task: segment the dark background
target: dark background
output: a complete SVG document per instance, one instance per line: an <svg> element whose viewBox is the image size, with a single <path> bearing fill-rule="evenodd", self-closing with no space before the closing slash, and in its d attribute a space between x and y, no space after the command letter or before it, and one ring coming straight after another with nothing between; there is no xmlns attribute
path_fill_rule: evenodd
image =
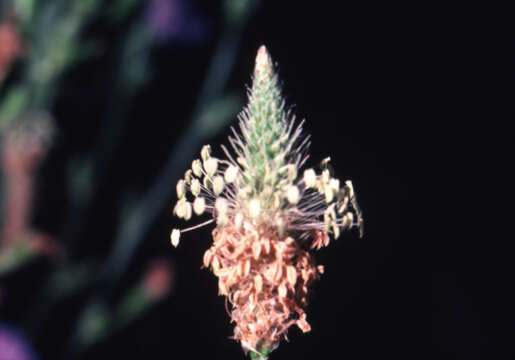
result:
<svg viewBox="0 0 515 360"><path fill-rule="evenodd" d="M365 220L365 236L360 240L355 232L349 232L316 255L327 271L315 287L313 299L307 311L312 331L305 335L295 328L288 333L290 343L282 343L270 358L311 359L339 358L352 359L401 358L477 359L491 351L508 360L510 348L492 344L492 332L502 320L483 316L480 309L493 304L479 288L485 284L492 295L497 286L481 276L475 257L482 249L468 243L468 255L463 253L464 240L442 231L437 240L428 239L430 228L452 221L429 217L429 224L412 232L413 221L428 220L425 210L419 210L423 195L430 195L432 186L444 180L430 169L443 158L450 168L471 160L447 151L454 135L467 133L459 123L473 113L468 85L473 64L464 62L462 52L476 36L462 27L463 12L447 9L453 16L430 9L391 5L264 1L247 25L228 88L244 97L258 47L265 43L277 65L287 103L293 105L298 118L306 118L305 129L312 137L310 166L330 155L338 179L352 179ZM203 41L196 44L163 44L152 49L151 64L154 78L135 97L121 144L103 187L95 196L95 212L87 218L87 229L74 249L79 254L107 254L114 231L122 190L130 189L137 194L146 191L162 168L171 149L185 127L220 31L219 2L193 1L192 6L211 26ZM241 347L228 337L233 333L221 297L217 296L217 281L211 273L200 269L202 255L210 243L210 227L185 234L177 250L169 245L170 228L186 225L172 217L171 209L176 199L172 196L146 237L120 287L138 276L146 259L158 254L176 261L176 285L173 293L137 322L87 352L84 358L164 359L173 357L243 359ZM33 222L50 233L59 231L68 200L62 190L66 159L91 150L99 131L112 65L108 54L72 69L64 79L55 112L60 134L42 170L38 204ZM81 302L80 296L62 306L45 333L36 343L45 359L52 359L63 328ZM208 141L213 147L225 143L228 130ZM102 24L93 24L87 32L103 34ZM420 175L421 166L431 174ZM407 199L419 204L407 206ZM509 319L503 321L512 330Z"/></svg>

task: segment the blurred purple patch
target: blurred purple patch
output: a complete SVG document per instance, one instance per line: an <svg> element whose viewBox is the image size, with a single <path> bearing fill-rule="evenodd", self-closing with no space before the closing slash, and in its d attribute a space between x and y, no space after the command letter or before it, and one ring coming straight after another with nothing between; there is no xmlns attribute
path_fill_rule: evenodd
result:
<svg viewBox="0 0 515 360"><path fill-rule="evenodd" d="M30 346L21 333L13 328L2 323L0 323L0 360L36 360L38 359L34 352Z"/></svg>
<svg viewBox="0 0 515 360"><path fill-rule="evenodd" d="M166 43L172 43L184 45L196 45L205 41L209 33L209 28L204 18L190 9L187 2L183 0L147 0L146 13L146 20L148 28L153 37L159 42Z"/></svg>

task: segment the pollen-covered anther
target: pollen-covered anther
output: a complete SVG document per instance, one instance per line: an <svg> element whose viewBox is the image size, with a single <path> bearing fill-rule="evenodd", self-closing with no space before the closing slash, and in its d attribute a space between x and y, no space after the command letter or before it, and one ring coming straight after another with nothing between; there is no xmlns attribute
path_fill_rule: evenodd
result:
<svg viewBox="0 0 515 360"><path fill-rule="evenodd" d="M334 191L332 187L329 186L324 188L325 196L326 203L330 203L334 198Z"/></svg>
<svg viewBox="0 0 515 360"><path fill-rule="evenodd" d="M198 197L194 200L193 204L193 208L194 212L198 215L200 215L204 212L205 208L205 199L202 197Z"/></svg>
<svg viewBox="0 0 515 360"><path fill-rule="evenodd" d="M250 217L255 218L259 216L261 212L261 204L259 199L253 199L249 201L248 209Z"/></svg>
<svg viewBox="0 0 515 360"><path fill-rule="evenodd" d="M354 191L352 183L350 180L346 180L348 181L345 181L345 184L348 190L349 194L349 196L351 199L354 198Z"/></svg>
<svg viewBox="0 0 515 360"><path fill-rule="evenodd" d="M223 192L224 186L224 181L222 177L220 176L215 176L213 180L213 191L217 197L219 195Z"/></svg>
<svg viewBox="0 0 515 360"><path fill-rule="evenodd" d="M220 197L216 199L215 204L215 208L217 211L217 222L220 226L224 226L228 222L228 218L227 214L228 208L227 201L223 198Z"/></svg>
<svg viewBox="0 0 515 360"><path fill-rule="evenodd" d="M185 172L184 180L186 183L186 184L190 185L191 181L191 177L192 171L193 170L189 169Z"/></svg>
<svg viewBox="0 0 515 360"><path fill-rule="evenodd" d="M181 179L182 180L179 180L176 186L176 190L178 199L180 199L184 197L185 193L185 181Z"/></svg>
<svg viewBox="0 0 515 360"><path fill-rule="evenodd" d="M205 189L210 190L212 189L212 181L209 177L205 176L202 183Z"/></svg>
<svg viewBox="0 0 515 360"><path fill-rule="evenodd" d="M343 217L342 222L342 227L346 228L350 228L353 224L354 215L350 212L349 212Z"/></svg>
<svg viewBox="0 0 515 360"><path fill-rule="evenodd" d="M307 188L315 188L316 186L316 180L317 180L315 171L312 169L308 169L304 171L303 179L305 184Z"/></svg>
<svg viewBox="0 0 515 360"><path fill-rule="evenodd" d="M332 228L335 240L336 239L339 237L340 233L340 229L335 219L334 221L333 219Z"/></svg>
<svg viewBox="0 0 515 360"><path fill-rule="evenodd" d="M212 177L215 173L218 167L218 160L215 158L208 158L208 159L204 161L204 168L206 172L206 174L210 177Z"/></svg>
<svg viewBox="0 0 515 360"><path fill-rule="evenodd" d="M190 219L192 214L191 203L190 203L183 198L184 201L180 201L177 203L176 210L176 215L180 218L185 218L183 219L188 220Z"/></svg>
<svg viewBox="0 0 515 360"><path fill-rule="evenodd" d="M331 177L329 184L330 188L335 192L338 192L339 190L340 184L338 179L332 178Z"/></svg>
<svg viewBox="0 0 515 360"><path fill-rule="evenodd" d="M231 183L235 181L238 174L238 168L234 166L231 165L226 168L224 175L225 180L227 183Z"/></svg>
<svg viewBox="0 0 515 360"><path fill-rule="evenodd" d="M200 160L196 159L194 160L193 160L191 168L194 175L198 177L200 177L202 174L202 166Z"/></svg>
<svg viewBox="0 0 515 360"><path fill-rule="evenodd" d="M173 229L171 233L171 244L175 247L177 247L179 243L180 237L180 230L176 229Z"/></svg>
<svg viewBox="0 0 515 360"><path fill-rule="evenodd" d="M287 198L290 203L294 205L298 203L300 196L299 189L294 185L290 185L287 190Z"/></svg>
<svg viewBox="0 0 515 360"><path fill-rule="evenodd" d="M234 218L234 223L235 229L236 231L240 231L243 223L243 215L241 213L237 213Z"/></svg>
<svg viewBox="0 0 515 360"><path fill-rule="evenodd" d="M338 209L338 213L341 214L345 212L347 208L348 204L349 198L346 196L341 204Z"/></svg>
<svg viewBox="0 0 515 360"><path fill-rule="evenodd" d="M201 157L203 161L205 161L210 158L211 152L211 146L209 145L204 145L201 150Z"/></svg>
<svg viewBox="0 0 515 360"><path fill-rule="evenodd" d="M330 180L330 173L328 169L326 169L322 171L322 180L324 184L328 184Z"/></svg>
<svg viewBox="0 0 515 360"><path fill-rule="evenodd" d="M201 185L198 179L194 178L191 182L190 189L191 192L195 197L199 195L201 190Z"/></svg>

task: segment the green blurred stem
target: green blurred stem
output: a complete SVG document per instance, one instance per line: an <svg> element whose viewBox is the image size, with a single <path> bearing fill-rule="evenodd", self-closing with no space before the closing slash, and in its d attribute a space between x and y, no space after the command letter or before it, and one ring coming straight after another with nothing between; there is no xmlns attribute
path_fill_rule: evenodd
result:
<svg viewBox="0 0 515 360"><path fill-rule="evenodd" d="M214 54L192 115L192 120L174 148L162 172L136 208L127 216L121 224L112 249L100 275L99 291L84 307L79 318L83 316L96 304L103 303L105 298L111 296L126 270L134 254L145 234L156 219L171 197L174 187L170 185L183 173L183 169L187 166L188 161L198 149L205 137L214 135L215 129L219 131L225 124L221 122L215 127L206 132L203 119L205 109L211 105L214 100L221 99L238 52L242 34L242 26L228 27L222 35ZM70 347L65 354L67 358L78 355L77 351L83 350ZM250 9L245 15L245 21L251 14ZM74 334L80 330L76 328Z"/></svg>
<svg viewBox="0 0 515 360"><path fill-rule="evenodd" d="M106 263L103 276L112 286L116 285L125 271L144 235L168 202L174 190L173 184L182 174L190 159L194 154L207 136L212 136L214 132L206 132L201 125L200 116L213 99L221 98L227 83L235 61L242 34L242 28L238 27L234 29L226 29L222 34L207 72L205 80L192 115L192 120L174 148L162 172L138 206L121 225L114 246ZM218 131L224 125L220 124Z"/></svg>
<svg viewBox="0 0 515 360"><path fill-rule="evenodd" d="M110 99L105 116L105 124L96 144L93 159L93 175L88 183L87 195L79 204L74 204L75 208L66 222L66 227L64 231L66 238L81 240L80 236L88 219L88 214L94 204L92 202L94 196L107 176L116 152L119 148L130 109L131 100L146 78L150 48L150 42L141 20L133 24L129 30L123 43L120 62L117 66L118 71L112 82L113 86L110 92ZM83 191L86 189L77 189Z"/></svg>

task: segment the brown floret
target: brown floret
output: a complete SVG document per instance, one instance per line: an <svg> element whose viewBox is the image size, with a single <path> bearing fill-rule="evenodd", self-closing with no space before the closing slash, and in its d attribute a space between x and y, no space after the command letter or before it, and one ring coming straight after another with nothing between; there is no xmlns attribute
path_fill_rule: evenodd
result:
<svg viewBox="0 0 515 360"><path fill-rule="evenodd" d="M219 294L227 297L232 306L231 318L235 323L234 338L240 341L244 349L256 351L269 347L275 348L290 326L295 324L304 332L311 331L304 310L307 303L307 293L309 285L318 278L320 270L316 267L312 255L300 248L296 241L290 237L279 237L277 233L266 229L256 229L246 222L239 232L230 224L222 228L217 228L213 231L214 245L204 253L204 266L210 267L219 280Z"/></svg>

